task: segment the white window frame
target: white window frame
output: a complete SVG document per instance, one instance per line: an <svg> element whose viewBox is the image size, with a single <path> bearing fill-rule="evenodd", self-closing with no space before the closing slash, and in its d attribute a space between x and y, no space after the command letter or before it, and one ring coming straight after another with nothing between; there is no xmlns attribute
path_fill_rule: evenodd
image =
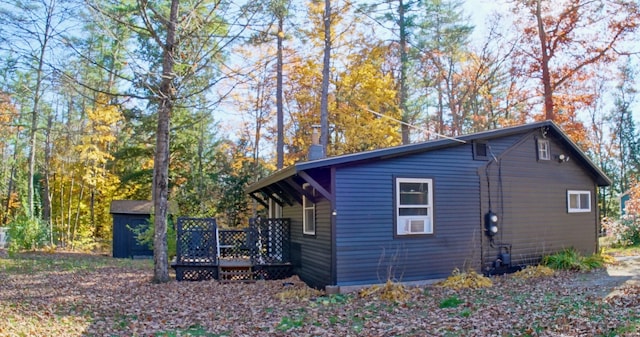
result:
<svg viewBox="0 0 640 337"><path fill-rule="evenodd" d="M433 234L434 230L433 221L433 180L425 178L396 178L395 185L395 194L396 192L395 201L396 231L396 235L400 236ZM401 186L404 183L415 183L426 184L427 188L426 194L428 199L426 203L418 204L401 204L401 194L409 192L405 191L402 191ZM400 209L421 208L426 209L427 215L400 215ZM424 231L421 232L413 231L409 228L412 221L424 221ZM426 191L415 191L418 193L423 193Z"/></svg>
<svg viewBox="0 0 640 337"><path fill-rule="evenodd" d="M315 203L307 198L303 193L302 199L303 197L303 210L302 214L303 220L303 235L316 235L316 210ZM309 183L304 183L302 186L303 190L307 191L313 196L315 196L315 190ZM310 212L311 217L307 217Z"/></svg>
<svg viewBox="0 0 640 337"><path fill-rule="evenodd" d="M568 213L582 213L591 212L591 191L585 190L567 190L567 209ZM582 205L582 200L581 196L585 195L587 196L587 200L586 205ZM572 206L572 198L578 198L574 200L579 204Z"/></svg>
<svg viewBox="0 0 640 337"><path fill-rule="evenodd" d="M537 146L538 160L542 160L546 161L551 160L550 147L550 145L549 140L545 139L538 139L537 142Z"/></svg>

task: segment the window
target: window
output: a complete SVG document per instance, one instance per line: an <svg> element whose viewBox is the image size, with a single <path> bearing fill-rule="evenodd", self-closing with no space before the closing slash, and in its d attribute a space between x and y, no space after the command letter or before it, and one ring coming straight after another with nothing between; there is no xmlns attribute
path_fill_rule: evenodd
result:
<svg viewBox="0 0 640 337"><path fill-rule="evenodd" d="M488 151L488 143L486 142L474 142L473 145L473 155L475 160L488 160L489 158Z"/></svg>
<svg viewBox="0 0 640 337"><path fill-rule="evenodd" d="M590 191L568 190L567 193L568 213L588 212L592 211L591 210L591 195Z"/></svg>
<svg viewBox="0 0 640 337"><path fill-rule="evenodd" d="M537 144L538 160L550 160L551 158L550 153L550 149L549 140L543 139L537 139Z"/></svg>
<svg viewBox="0 0 640 337"><path fill-rule="evenodd" d="M396 235L432 234L433 232L432 179L408 178L396 178Z"/></svg>
<svg viewBox="0 0 640 337"><path fill-rule="evenodd" d="M304 193L303 195L303 234L310 235L315 235L316 233L315 205L315 204L311 199L310 201ZM310 196L315 196L315 190L308 183L304 183L302 187Z"/></svg>

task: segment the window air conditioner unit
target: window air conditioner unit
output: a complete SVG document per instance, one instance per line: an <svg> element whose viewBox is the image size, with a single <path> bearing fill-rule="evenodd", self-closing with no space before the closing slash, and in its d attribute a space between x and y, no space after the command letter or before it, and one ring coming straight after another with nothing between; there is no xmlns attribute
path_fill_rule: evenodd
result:
<svg viewBox="0 0 640 337"><path fill-rule="evenodd" d="M406 220L405 231L407 233L425 233L426 229L426 219L408 219Z"/></svg>

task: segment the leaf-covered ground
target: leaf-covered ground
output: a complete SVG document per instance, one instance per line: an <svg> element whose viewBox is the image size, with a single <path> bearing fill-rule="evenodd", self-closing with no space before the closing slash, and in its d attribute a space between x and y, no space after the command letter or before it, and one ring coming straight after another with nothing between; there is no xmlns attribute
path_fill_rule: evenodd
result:
<svg viewBox="0 0 640 337"><path fill-rule="evenodd" d="M612 277L603 270L589 273L561 272L549 277L521 280L512 276L494 277L492 288L452 290L433 285L407 289L409 295L403 304L380 299L375 292L364 298L354 294L328 296L310 291L296 278L247 284L220 284L215 281L154 284L150 282L152 270L150 261L119 260L92 255L30 253L12 257L0 256L0 336L640 336L640 286L630 283L620 286L629 276Z"/></svg>

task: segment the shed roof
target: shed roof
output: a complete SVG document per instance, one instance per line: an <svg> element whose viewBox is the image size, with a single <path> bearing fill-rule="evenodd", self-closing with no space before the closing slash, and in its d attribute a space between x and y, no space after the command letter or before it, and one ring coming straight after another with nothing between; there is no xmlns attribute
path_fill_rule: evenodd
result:
<svg viewBox="0 0 640 337"><path fill-rule="evenodd" d="M153 201L147 200L112 200L110 207L110 213L114 214L143 214L150 215L153 209Z"/></svg>
<svg viewBox="0 0 640 337"><path fill-rule="evenodd" d="M537 129L544 128L549 132L558 135L572 150L571 158L580 162L594 177L595 182L600 186L609 186L612 182L601 169L597 167L581 149L551 120L538 122L480 132L471 134L428 141L344 155L297 163L291 166L278 171L271 175L251 185L246 189L247 193L253 194L270 185L293 176L303 171L320 168L326 168L334 166L354 164L362 161L385 159L441 149L475 141L509 136L523 133Z"/></svg>

